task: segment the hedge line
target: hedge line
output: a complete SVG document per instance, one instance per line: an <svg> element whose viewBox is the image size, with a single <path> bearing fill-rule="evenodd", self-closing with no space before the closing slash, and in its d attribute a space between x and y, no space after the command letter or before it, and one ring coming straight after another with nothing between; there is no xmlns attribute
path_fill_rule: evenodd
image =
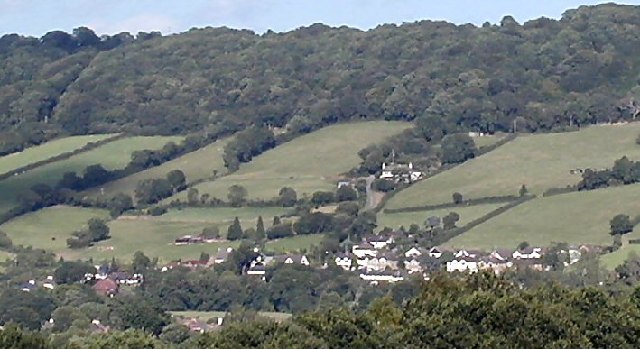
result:
<svg viewBox="0 0 640 349"><path fill-rule="evenodd" d="M7 172L0 175L0 181L12 177L16 173L24 172L29 171L42 166L55 162L67 159L71 157L79 154L85 152L95 149L105 144L110 143L123 138L127 137L127 134L122 133L112 137L95 142L90 142L82 147L69 152L62 153L46 159L32 163L27 165Z"/></svg>
<svg viewBox="0 0 640 349"><path fill-rule="evenodd" d="M517 206L535 198L535 195L526 195L528 196L521 197L516 200L511 202L504 206L498 208L468 223L462 227L456 228L446 231L441 234L435 236L432 242L434 246L442 244L457 236L469 231L470 230L475 227L486 222L491 219Z"/></svg>
<svg viewBox="0 0 640 349"><path fill-rule="evenodd" d="M421 206L407 207L395 209L385 209L383 212L387 214L401 213L404 212L411 212L428 211L441 209L461 207L485 204L506 203L512 202L517 200L521 198L521 197L513 195L507 195L505 196L486 197L464 200L461 204L456 204L452 202L434 205L427 205Z"/></svg>

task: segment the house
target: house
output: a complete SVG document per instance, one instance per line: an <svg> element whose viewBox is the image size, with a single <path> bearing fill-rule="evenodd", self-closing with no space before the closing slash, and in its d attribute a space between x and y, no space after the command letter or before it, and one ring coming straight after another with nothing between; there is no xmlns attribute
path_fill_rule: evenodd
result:
<svg viewBox="0 0 640 349"><path fill-rule="evenodd" d="M266 269L263 263L255 263L257 264L252 263L252 264L246 271L246 275L252 275L260 277L264 280L266 279L265 274L266 276Z"/></svg>
<svg viewBox="0 0 640 349"><path fill-rule="evenodd" d="M447 262L446 267L447 272L467 272L471 273L479 271L478 265L478 261L474 257L466 256L460 256L462 257L457 257L451 261Z"/></svg>
<svg viewBox="0 0 640 349"><path fill-rule="evenodd" d="M233 250L233 248L229 247L221 249L219 248L217 253L213 260L214 265L215 264L225 263L229 255Z"/></svg>
<svg viewBox="0 0 640 349"><path fill-rule="evenodd" d="M45 280L45 281L42 282L42 287L46 289L53 290L55 287L55 283L53 279L53 276L47 276Z"/></svg>
<svg viewBox="0 0 640 349"><path fill-rule="evenodd" d="M367 257L360 259L356 259L357 269L363 269L367 271L383 271L389 269L397 269L397 259L395 256L388 254L383 254L376 257Z"/></svg>
<svg viewBox="0 0 640 349"><path fill-rule="evenodd" d="M310 265L309 261L307 257L303 255L282 255L278 256L274 256L273 259L276 263L291 264L299 264L303 265L308 266Z"/></svg>
<svg viewBox="0 0 640 349"><path fill-rule="evenodd" d="M429 256L435 258L439 258L442 256L443 252L440 248L436 247L432 247L429 251Z"/></svg>
<svg viewBox="0 0 640 349"><path fill-rule="evenodd" d="M343 180L342 180L337 183L337 187L338 189L344 187L351 187L352 185L351 181Z"/></svg>
<svg viewBox="0 0 640 349"><path fill-rule="evenodd" d="M509 268L513 267L513 262L494 256L490 256L479 259L481 260L478 263L478 268L481 270L492 270L496 274L500 274L504 272Z"/></svg>
<svg viewBox="0 0 640 349"><path fill-rule="evenodd" d="M411 249L407 250L404 254L405 257L408 258L414 258L422 256L425 252L426 253L422 248L412 247Z"/></svg>
<svg viewBox="0 0 640 349"><path fill-rule="evenodd" d="M195 236L189 235L185 235L175 239L174 244L177 245L193 244L204 243L204 237L201 235Z"/></svg>
<svg viewBox="0 0 640 349"><path fill-rule="evenodd" d="M19 287L22 291L29 292L38 288L36 284L35 280L29 280L29 281L22 284Z"/></svg>
<svg viewBox="0 0 640 349"><path fill-rule="evenodd" d="M380 250L385 248L390 244L394 243L394 239L393 235L389 234L381 234L379 235L372 235L365 238L365 241L370 244L376 249Z"/></svg>
<svg viewBox="0 0 640 349"><path fill-rule="evenodd" d="M93 320L92 320L90 325L89 330L91 333L104 334L109 332L110 331L110 327L105 325L102 325L100 321L96 319L95 319Z"/></svg>
<svg viewBox="0 0 640 349"><path fill-rule="evenodd" d="M365 241L366 242L356 245L353 246L352 253L358 257L360 260L360 258L364 258L368 256L370 257L374 257L376 256L378 252L376 248L371 244Z"/></svg>
<svg viewBox="0 0 640 349"><path fill-rule="evenodd" d="M406 271L410 274L416 273L420 273L424 270L423 269L421 265L420 262L415 259L413 259L409 261L404 261L404 267Z"/></svg>
<svg viewBox="0 0 640 349"><path fill-rule="evenodd" d="M380 282L384 282L391 283L404 280L404 277L398 272L377 272L373 273L362 273L358 276L363 280L368 281L372 284L377 284Z"/></svg>
<svg viewBox="0 0 640 349"><path fill-rule="evenodd" d="M530 246L525 248L517 250L513 252L512 257L515 259L538 259L542 258L542 252L543 254L542 248L536 247L530 247Z"/></svg>
<svg viewBox="0 0 640 349"><path fill-rule="evenodd" d="M378 177L381 179L391 180L397 183L403 182L404 183L410 183L418 180L422 178L423 173L414 169L412 162L408 164L397 164L393 162L388 165L385 163L382 164L382 168L381 175Z"/></svg>
<svg viewBox="0 0 640 349"><path fill-rule="evenodd" d="M118 283L111 279L105 279L103 280L98 280L94 286L92 287L96 293L103 296L107 296L112 297L118 293Z"/></svg>
<svg viewBox="0 0 640 349"><path fill-rule="evenodd" d="M336 253L334 260L336 265L344 269L345 270L351 270L352 266L353 260L349 254L343 253L338 253L337 255Z"/></svg>

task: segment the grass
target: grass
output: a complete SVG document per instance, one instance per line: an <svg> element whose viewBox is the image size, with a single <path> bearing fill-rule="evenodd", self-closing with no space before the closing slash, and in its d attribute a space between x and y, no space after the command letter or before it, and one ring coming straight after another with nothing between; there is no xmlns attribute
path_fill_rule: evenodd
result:
<svg viewBox="0 0 640 349"><path fill-rule="evenodd" d="M67 252L66 239L71 236L72 232L79 230L85 227L88 220L93 217L107 218L109 213L105 210L86 208L81 208L61 206L57 206L44 209L18 217L0 226L0 230L6 232L15 245L22 245L26 246L30 245L36 248L42 248L55 253L59 254Z"/></svg>
<svg viewBox="0 0 640 349"><path fill-rule="evenodd" d="M501 140L505 137L505 134L496 134L492 135L487 135L479 137L474 137L473 139L476 146L478 148L489 146L494 144Z"/></svg>
<svg viewBox="0 0 640 349"><path fill-rule="evenodd" d="M91 142L98 142L109 138L115 136L115 134L102 134L98 135L93 135L75 136L58 139L36 146L28 148L20 152L13 153L0 158L0 174L9 172L36 162L43 161L58 155L79 149Z"/></svg>
<svg viewBox="0 0 640 349"><path fill-rule="evenodd" d="M87 195L98 195L102 192L104 195L111 196L119 192L128 194L133 196L137 183L143 179L158 178L165 178L167 173L173 170L182 170L186 177L188 183L212 177L215 170L219 175L224 174L226 170L222 158L223 151L224 147L231 138L227 138L208 145L196 151L187 154L158 166L106 184L101 188L97 188L87 191Z"/></svg>
<svg viewBox="0 0 640 349"><path fill-rule="evenodd" d="M93 150L76 155L68 159L52 163L26 172L18 176L14 176L0 182L0 190L3 194L0 198L0 212L4 212L17 205L20 197L29 192L30 188L36 184L43 183L52 186L58 182L66 171L77 171L80 175L86 167L98 163L108 169L122 169L129 163L133 151L148 149L158 149L170 141L179 141L183 137L166 137L162 136L146 137L139 136L127 138L108 143Z"/></svg>
<svg viewBox="0 0 640 349"><path fill-rule="evenodd" d="M600 258L600 262L606 269L610 270L614 270L618 266L622 264L632 255L640 256L640 244L627 244L615 252L603 255ZM638 229L636 228L632 234L636 236L633 238L638 238Z"/></svg>
<svg viewBox="0 0 640 349"><path fill-rule="evenodd" d="M168 212L159 218L163 221L171 221L176 222L185 221L211 223L231 223L236 216L242 223L247 222L256 222L258 216L262 216L266 227L270 225L273 217L282 215L288 212L289 209L278 207L240 207L236 208L230 207L221 207L217 208L193 208L173 209Z"/></svg>
<svg viewBox="0 0 640 349"><path fill-rule="evenodd" d="M174 316L189 318L196 318L202 321L206 321L213 318L223 317L227 315L227 312L217 311L169 311ZM258 315L264 317L280 322L291 318L292 314L288 313L272 312L258 312Z"/></svg>
<svg viewBox="0 0 640 349"><path fill-rule="evenodd" d="M311 235L299 235L291 237L270 241L266 243L265 247L265 251L270 252L277 254L298 251L308 251L314 246L320 244L325 235L321 234L313 234Z"/></svg>
<svg viewBox="0 0 640 349"><path fill-rule="evenodd" d="M290 141L260 155L248 163L242 165L237 172L213 181L203 183L196 186L200 194L207 193L214 197L226 199L229 187L236 184L247 188L249 197L269 199L277 196L280 189L286 186L294 188L300 197L304 193L310 194L319 190L333 190L337 180L341 174L358 165L360 161L357 152L369 145L396 134L409 127L409 123L397 122L372 121L367 122L332 125ZM182 199L186 198L186 193L180 193Z"/></svg>
<svg viewBox="0 0 640 349"><path fill-rule="evenodd" d="M531 193L540 194L550 187L562 187L575 184L581 179L580 175L569 174L569 169L584 168L610 168L614 161L625 155L632 159L640 159L640 146L634 142L640 130L640 122L624 125L591 126L578 132L521 136L493 151L418 183L394 196L387 204L388 209L450 202L452 193L457 191L467 198L506 195L517 195L519 188L524 184Z"/></svg>
<svg viewBox="0 0 640 349"><path fill-rule="evenodd" d="M389 214L381 212L377 215L377 219L378 231L385 227L396 229L403 225L405 229L409 229L411 224L416 224L422 227L424 226L426 218L432 216L443 217L454 211L460 215L460 219L457 225L462 226L473 220L478 218L504 205L505 204L483 204L485 205L464 206L428 211L393 213Z"/></svg>
<svg viewBox="0 0 640 349"><path fill-rule="evenodd" d="M572 193L543 198L534 199L514 208L451 240L446 245L454 247L489 249L498 247L513 248L523 241L528 241L531 245L546 246L554 242L565 242L574 244L587 243L602 245L610 245L613 239L609 234L609 221L616 215L621 213L626 214L633 218L640 213L640 203L637 199L640 194L640 185L629 185L627 186Z"/></svg>

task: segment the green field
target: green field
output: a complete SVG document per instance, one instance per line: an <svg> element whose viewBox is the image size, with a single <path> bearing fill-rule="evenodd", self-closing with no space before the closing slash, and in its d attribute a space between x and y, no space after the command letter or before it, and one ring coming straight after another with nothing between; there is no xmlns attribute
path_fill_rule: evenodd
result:
<svg viewBox="0 0 640 349"><path fill-rule="evenodd" d="M128 194L133 196L135 188L140 180L154 178L164 178L169 171L176 170L182 170L186 177L188 183L208 178L212 176L214 171L219 175L223 175L226 170L222 158L223 151L224 147L231 138L227 138L208 145L196 151L187 154L158 166L106 184L102 187L103 191L97 188L87 191L87 195L97 195L102 193L107 196L111 196L119 192Z"/></svg>
<svg viewBox="0 0 640 349"><path fill-rule="evenodd" d="M576 244L587 243L602 245L610 245L613 239L609 234L609 221L616 215L622 213L627 214L632 218L640 214L640 203L637 199L640 194L640 185L629 185L627 186L564 194L551 197L534 199L514 208L459 236L448 242L446 246L485 249L500 248L515 248L521 241L526 241L535 246L547 246L554 242L564 242Z"/></svg>
<svg viewBox="0 0 640 349"><path fill-rule="evenodd" d="M422 181L396 195L388 201L386 208L398 208L450 202L452 193L457 191L467 198L504 195L516 195L523 184L533 193L540 194L550 187L562 187L575 184L581 179L579 174L569 174L569 170L579 168L610 168L614 161L625 155L632 159L640 159L640 146L634 142L640 131L640 123L623 125L591 126L578 132L521 136L495 150L428 179Z"/></svg>
<svg viewBox="0 0 640 349"><path fill-rule="evenodd" d="M196 318L202 321L206 321L212 318L222 317L226 316L227 312L217 311L169 311L174 316L189 318ZM258 315L264 317L280 322L291 318L292 315L288 313L270 312L258 312Z"/></svg>
<svg viewBox="0 0 640 349"><path fill-rule="evenodd" d="M317 245L321 242L324 237L324 234L313 234L311 235L301 235L280 239L267 242L265 246L265 251L272 253L278 254L290 252L302 251L304 250L309 251L312 247Z"/></svg>
<svg viewBox="0 0 640 349"><path fill-rule="evenodd" d="M369 145L381 141L411 126L407 123L397 122L372 121L357 123L332 125L295 139L262 154L248 163L242 165L237 172L214 181L206 182L196 186L200 193L208 193L212 196L226 200L229 187L236 184L247 188L249 197L269 199L277 196L280 188L287 186L295 189L299 196L319 190L334 190L336 182L341 174L358 165L360 161L357 152ZM180 197L184 199L187 193L181 193Z"/></svg>
<svg viewBox="0 0 640 349"><path fill-rule="evenodd" d="M42 248L55 253L63 255L69 251L66 245L66 239L70 237L73 232L84 228L88 220L93 217L108 218L108 211L97 209L57 206L44 209L18 217L0 226L0 230L6 232L15 245L22 245L26 246L30 245L36 248Z"/></svg>
<svg viewBox="0 0 640 349"><path fill-rule="evenodd" d="M606 254L601 256L600 259L601 262L604 267L609 270L614 270L618 266L625 262L631 255L635 254L636 256L640 256L640 244L623 244L623 247L616 251L612 253ZM640 229L636 228L633 233L628 235L632 235L634 239L640 238L640 234L639 233ZM628 237L623 238L628 240Z"/></svg>
<svg viewBox="0 0 640 349"><path fill-rule="evenodd" d="M498 142L503 139L506 135L504 134L495 134L493 135L487 135L479 137L474 137L473 139L476 146L478 148L489 146L494 144Z"/></svg>
<svg viewBox="0 0 640 349"><path fill-rule="evenodd" d="M117 134L102 134L98 135L89 135L68 137L55 140L36 146L28 148L20 152L13 153L0 158L0 174L6 173L33 163L45 160L61 154L73 151L81 148L91 142L98 142L115 136Z"/></svg>
<svg viewBox="0 0 640 349"><path fill-rule="evenodd" d="M455 212L460 215L460 219L456 226L462 226L473 220L478 218L504 205L505 204L483 204L485 205L464 206L428 211L389 213L380 212L377 216L377 230L382 230L385 226L396 230L401 226L408 230L411 224L417 224L423 228L426 218L433 216L443 217L447 215L451 212Z"/></svg>
<svg viewBox="0 0 640 349"><path fill-rule="evenodd" d="M179 222L189 221L190 222L217 223L231 223L236 216L242 222L256 222L258 216L263 216L263 220L266 226L270 226L274 216L280 216L291 210L280 207L219 207L217 208L194 208L172 209L162 216L157 218L162 221Z"/></svg>
<svg viewBox="0 0 640 349"><path fill-rule="evenodd" d="M0 199L0 212L3 212L17 205L20 196L26 194L34 184L44 183L53 186L58 182L66 171L77 171L80 175L86 167L98 163L108 169L120 169L125 167L131 159L131 153L138 150L151 149L158 149L170 141L180 141L183 137L173 137L155 136L153 137L131 137L111 142L90 151L81 153L68 159L48 164L26 172L18 176L14 176L0 182L0 191L2 195Z"/></svg>

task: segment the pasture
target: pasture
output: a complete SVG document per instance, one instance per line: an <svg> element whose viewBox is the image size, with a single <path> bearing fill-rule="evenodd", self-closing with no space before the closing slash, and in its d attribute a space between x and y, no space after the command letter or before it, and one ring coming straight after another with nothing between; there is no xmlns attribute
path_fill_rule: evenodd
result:
<svg viewBox="0 0 640 349"><path fill-rule="evenodd" d="M513 248L523 241L527 241L532 245L547 246L555 242L565 242L575 244L586 243L602 245L609 245L613 241L610 233L609 221L617 214L627 214L632 218L640 214L640 203L637 199L640 194L640 184L624 186L597 190L571 193L544 198L536 198L512 209L478 226L446 243L446 246L483 249L504 248Z"/></svg>
<svg viewBox="0 0 640 349"><path fill-rule="evenodd" d="M332 125L285 143L254 158L251 162L242 164L237 172L213 181L205 182L196 186L200 194L207 193L214 197L226 200L229 186L241 185L248 189L248 197L267 199L277 197L279 190L285 186L294 188L300 196L320 190L333 190L341 174L358 165L360 161L357 152L369 145L381 141L410 127L410 123L400 122L371 121L366 122ZM181 193L179 197L186 199L186 193Z"/></svg>
<svg viewBox="0 0 640 349"><path fill-rule="evenodd" d="M569 170L590 168L595 169L610 168L614 161L625 155L634 160L640 159L640 146L634 142L640 131L640 122L623 125L590 126L577 132L549 134L523 135L510 142L486 154L424 180L399 193L388 201L386 208L396 208L436 204L450 202L452 193L459 192L466 198L476 198L490 196L517 195L519 188L524 184L533 194L540 194L550 187L564 187L578 183L581 178L580 174L570 174Z"/></svg>
<svg viewBox="0 0 640 349"><path fill-rule="evenodd" d="M56 206L43 209L15 218L8 222L0 225L0 230L6 232L15 245L33 246L35 248L42 248L60 255L65 256L69 250L66 244L66 239L70 237L73 232L85 228L88 220L93 217L104 218L108 218L108 213L106 210L86 208L81 208L62 206Z"/></svg>
<svg viewBox="0 0 640 349"><path fill-rule="evenodd" d="M484 205L463 206L427 211L388 213L380 212L377 216L377 230L379 231L386 227L397 229L401 226L408 230L411 224L416 224L423 228L427 217L436 216L441 218L447 215L451 212L459 213L460 219L456 226L462 226L504 205L505 204L482 204Z"/></svg>
<svg viewBox="0 0 640 349"><path fill-rule="evenodd" d="M324 237L324 234L313 234L309 235L299 235L286 238L268 241L265 245L265 251L269 253L280 254L294 252L310 251L312 247L318 245Z"/></svg>
<svg viewBox="0 0 640 349"><path fill-rule="evenodd" d="M173 170L182 170L186 177L188 183L212 177L215 170L218 175L224 175L226 170L222 158L223 151L224 147L231 138L227 138L210 144L198 150L186 154L182 156L158 166L142 171L121 179L107 183L101 188L94 188L85 192L91 196L100 195L103 191L103 195L110 196L120 192L133 196L136 186L138 182L145 179L160 178L165 178L167 173Z"/></svg>
<svg viewBox="0 0 640 349"><path fill-rule="evenodd" d="M91 142L98 142L115 136L117 134L101 134L97 135L88 135L67 137L55 140L36 146L31 147L19 152L10 154L0 157L0 174L6 173L33 163L49 159L55 156L73 151L81 148Z"/></svg>
<svg viewBox="0 0 640 349"><path fill-rule="evenodd" d="M110 170L124 168L131 159L131 153L138 150L151 149L158 149L170 141L180 141L183 137L166 137L162 136L146 137L141 136L121 139L104 145L92 150L75 155L68 159L51 163L9 178L0 182L0 190L3 194L0 198L0 212L4 212L17 205L19 198L29 192L32 186L41 183L53 186L60 180L65 172L74 171L80 174L88 165L99 164Z"/></svg>

